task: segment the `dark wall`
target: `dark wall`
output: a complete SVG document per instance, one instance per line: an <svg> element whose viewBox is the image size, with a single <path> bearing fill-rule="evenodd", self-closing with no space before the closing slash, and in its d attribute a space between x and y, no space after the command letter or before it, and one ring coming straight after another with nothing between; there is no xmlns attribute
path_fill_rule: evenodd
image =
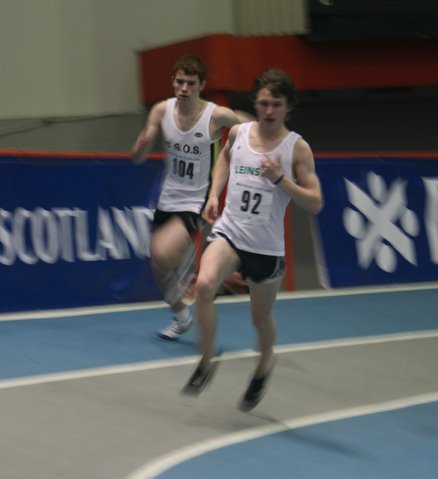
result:
<svg viewBox="0 0 438 479"><path fill-rule="evenodd" d="M438 38L438 3L434 0L308 0L309 24L310 31L308 38L315 41L354 40L395 39L406 38Z"/></svg>

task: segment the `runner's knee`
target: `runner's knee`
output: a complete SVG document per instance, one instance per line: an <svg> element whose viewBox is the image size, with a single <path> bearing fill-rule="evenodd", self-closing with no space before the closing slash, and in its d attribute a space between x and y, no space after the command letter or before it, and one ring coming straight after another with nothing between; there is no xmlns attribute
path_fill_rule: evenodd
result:
<svg viewBox="0 0 438 479"><path fill-rule="evenodd" d="M217 288L216 283L213 278L203 275L199 275L197 279L196 286L196 294L199 299L205 301L214 300L216 294Z"/></svg>

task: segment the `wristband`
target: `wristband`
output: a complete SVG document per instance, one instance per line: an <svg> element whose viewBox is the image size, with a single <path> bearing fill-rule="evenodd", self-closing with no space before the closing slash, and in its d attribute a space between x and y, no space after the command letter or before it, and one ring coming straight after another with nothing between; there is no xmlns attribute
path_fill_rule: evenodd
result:
<svg viewBox="0 0 438 479"><path fill-rule="evenodd" d="M285 175L283 174L281 174L279 178L274 182L273 181L273 185L278 185L283 179Z"/></svg>

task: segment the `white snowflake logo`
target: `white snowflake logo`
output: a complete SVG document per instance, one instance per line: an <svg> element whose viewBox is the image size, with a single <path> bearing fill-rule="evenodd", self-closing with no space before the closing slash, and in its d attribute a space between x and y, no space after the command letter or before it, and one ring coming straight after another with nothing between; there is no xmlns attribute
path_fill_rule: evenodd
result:
<svg viewBox="0 0 438 479"><path fill-rule="evenodd" d="M417 265L417 260L414 243L412 238L418 236L420 228L417 216L413 211L407 208L406 189L406 182L399 179L395 180L388 189L383 178L373 172L369 172L367 178L369 195L352 182L344 178L349 199L353 207L345 208L343 214L343 223L346 230L351 236L355 238L359 264L363 269L367 269L373 260L384 271L389 273L394 272L397 266L397 252L411 264Z"/></svg>

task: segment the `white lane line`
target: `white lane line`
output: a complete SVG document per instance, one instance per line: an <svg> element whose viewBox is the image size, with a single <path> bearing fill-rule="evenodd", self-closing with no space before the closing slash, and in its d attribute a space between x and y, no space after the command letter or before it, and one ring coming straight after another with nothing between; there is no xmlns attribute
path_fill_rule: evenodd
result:
<svg viewBox="0 0 438 479"><path fill-rule="evenodd" d="M130 303L122 305L99 306L91 307L83 307L67 309L26 311L11 313L4 313L0 314L0 321L19 321L37 319L45 319L71 317L90 315L94 315L134 311L139 310L162 309L168 307L165 303L157 301L158 302L138 303Z"/></svg>
<svg viewBox="0 0 438 479"><path fill-rule="evenodd" d="M303 427L356 417L377 413L386 412L438 401L438 391L425 394L412 396L384 402L349 408L291 419L272 424L228 434L215 438L207 439L154 459L141 467L124 479L150 479L155 478L164 472L182 463L206 453L228 446L256 439L265 436Z"/></svg>
<svg viewBox="0 0 438 479"><path fill-rule="evenodd" d="M113 366L70 371L40 375L29 376L18 378L0 380L0 390L48 383L113 375L151 370L195 364L199 360L199 356L190 356L163 360L156 360ZM418 340L438 337L438 330L424 331L349 338L337 340L327 340L314 342L285 345L279 345L274 348L276 353L280 354L355 346L401 341ZM258 352L251 350L241 350L233 352L226 352L221 356L220 361L248 358L258 356Z"/></svg>
<svg viewBox="0 0 438 479"><path fill-rule="evenodd" d="M39 375L20 377L22 378L0 380L0 389L6 389L65 381L72 380L83 379L128 373L138 372L162 368L173 367L190 364L194 364L198 357L186 357L169 360L156 360L120 365L69 371Z"/></svg>
<svg viewBox="0 0 438 479"><path fill-rule="evenodd" d="M156 309L163 309L167 308L166 302L158 301L152 302L132 303L111 305L50 310L27 311L8 313L0 313L0 321L15 321L35 319L42 319L104 314L130 311ZM438 289L438 282L432 282L428 283L419 283L398 285L346 288L342 288L334 290L315 290L295 292L279 292L277 300L283 300L314 298L345 296L375 294L397 292L429 290ZM245 302L249 301L249 295L234 295L232 296L219 297L216 301L217 304Z"/></svg>

